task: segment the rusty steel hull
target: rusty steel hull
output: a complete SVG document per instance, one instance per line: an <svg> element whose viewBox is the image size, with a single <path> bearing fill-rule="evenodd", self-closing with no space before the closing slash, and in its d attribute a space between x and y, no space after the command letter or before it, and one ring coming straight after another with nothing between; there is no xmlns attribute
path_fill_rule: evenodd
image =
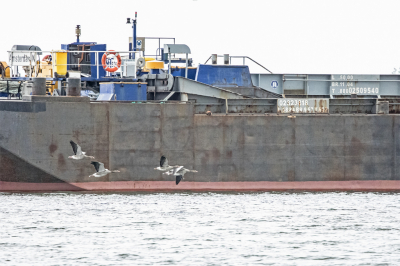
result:
<svg viewBox="0 0 400 266"><path fill-rule="evenodd" d="M322 191L326 190L379 191L400 191L399 165L399 155L400 115L367 115L363 114L349 115L322 115L306 114L302 115L252 114L214 114L210 116L195 113L195 105L190 103L146 104L70 102L40 102L2 101L0 107L0 191L151 191L264 191L299 190ZM72 152L69 140L79 143L86 152L105 164L107 169L122 171L98 178L89 177L95 171L89 159L76 160L68 159ZM196 169L199 173L187 173L184 180L176 187L173 177L163 175L152 168L157 167L161 155L167 156L171 165L179 164L191 169Z"/></svg>

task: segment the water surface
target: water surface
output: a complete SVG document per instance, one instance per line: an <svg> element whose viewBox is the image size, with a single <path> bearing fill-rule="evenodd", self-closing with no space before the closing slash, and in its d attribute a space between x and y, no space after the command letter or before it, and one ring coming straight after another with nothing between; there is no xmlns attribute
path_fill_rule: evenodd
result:
<svg viewBox="0 0 400 266"><path fill-rule="evenodd" d="M0 193L0 265L397 265L400 260L400 195L387 193L190 193L166 193L146 194L142 193L108 194L66 193L23 194Z"/></svg>

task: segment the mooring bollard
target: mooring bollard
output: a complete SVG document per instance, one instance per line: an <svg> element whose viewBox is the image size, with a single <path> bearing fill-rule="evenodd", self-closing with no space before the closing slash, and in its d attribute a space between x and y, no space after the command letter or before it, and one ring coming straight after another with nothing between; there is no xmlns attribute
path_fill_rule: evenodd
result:
<svg viewBox="0 0 400 266"><path fill-rule="evenodd" d="M32 78L33 83L32 86L32 95L42 95L40 96L46 95L46 78L40 77L36 77L38 78Z"/></svg>
<svg viewBox="0 0 400 266"><path fill-rule="evenodd" d="M66 96L81 96L81 79L79 78L68 78L67 81L67 85Z"/></svg>

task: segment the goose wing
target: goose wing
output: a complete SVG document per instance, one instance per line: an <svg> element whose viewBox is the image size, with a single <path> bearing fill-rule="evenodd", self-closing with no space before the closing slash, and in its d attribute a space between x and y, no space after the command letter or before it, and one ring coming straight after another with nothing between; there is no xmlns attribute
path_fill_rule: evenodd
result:
<svg viewBox="0 0 400 266"><path fill-rule="evenodd" d="M176 175L176 184L177 186L182 179L182 175L178 175L177 177Z"/></svg>
<svg viewBox="0 0 400 266"><path fill-rule="evenodd" d="M105 170L104 165L104 164L100 162L92 161L91 164L93 164L97 172L101 172Z"/></svg>
<svg viewBox="0 0 400 266"><path fill-rule="evenodd" d="M170 170L174 171L173 172L173 175L177 175L179 171L182 171L180 170L184 167L183 166L180 166L176 167Z"/></svg>
<svg viewBox="0 0 400 266"><path fill-rule="evenodd" d="M104 164L100 162L99 163L99 172L105 171Z"/></svg>
<svg viewBox="0 0 400 266"><path fill-rule="evenodd" d="M100 163L95 161L92 161L91 164L94 165L94 166L96 170L96 172L99 172L99 167Z"/></svg>
<svg viewBox="0 0 400 266"><path fill-rule="evenodd" d="M166 157L165 156L161 156L160 163L160 167L164 168L168 166L168 161Z"/></svg>
<svg viewBox="0 0 400 266"><path fill-rule="evenodd" d="M71 140L70 143L72 147L73 151L75 155L77 154L78 146L76 143Z"/></svg>
<svg viewBox="0 0 400 266"><path fill-rule="evenodd" d="M76 144L77 148L76 156L77 155L82 155L82 151L80 145Z"/></svg>

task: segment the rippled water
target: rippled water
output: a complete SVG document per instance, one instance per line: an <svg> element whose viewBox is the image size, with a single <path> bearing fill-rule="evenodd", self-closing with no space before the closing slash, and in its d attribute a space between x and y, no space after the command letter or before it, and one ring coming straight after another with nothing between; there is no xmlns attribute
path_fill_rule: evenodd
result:
<svg viewBox="0 0 400 266"><path fill-rule="evenodd" d="M400 194L368 193L272 193L226 194L211 193L107 194L64 193L50 194L16 194L0 193L0 261L1 265L166 265L353 265L397 265L400 261Z"/></svg>

